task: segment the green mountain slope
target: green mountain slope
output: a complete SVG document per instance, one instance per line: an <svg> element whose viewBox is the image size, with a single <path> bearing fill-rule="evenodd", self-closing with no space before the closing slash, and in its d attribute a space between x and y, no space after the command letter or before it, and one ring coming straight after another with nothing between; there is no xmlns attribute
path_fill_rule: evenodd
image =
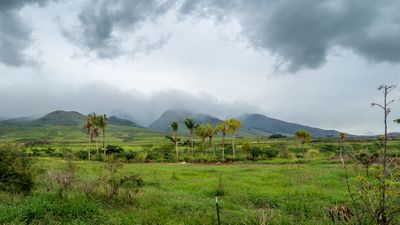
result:
<svg viewBox="0 0 400 225"><path fill-rule="evenodd" d="M166 131L170 131L170 126L171 122L175 120L178 121L179 125L179 129L180 133L184 133L188 132L183 122L186 118L194 118L197 124L204 124L209 123L213 125L215 125L223 121L219 119L218 118L203 114L193 113L187 111L181 110L168 110L163 113L160 117L149 126L149 128L153 130Z"/></svg>
<svg viewBox="0 0 400 225"><path fill-rule="evenodd" d="M258 130L269 133L280 134L291 136L293 136L296 131L301 130L305 130L309 132L312 136L317 137L322 137L337 136L340 132L333 130L326 130L307 126L294 123L291 123L284 121L272 118L259 114L246 114L240 117L244 127L246 128Z"/></svg>
<svg viewBox="0 0 400 225"><path fill-rule="evenodd" d="M72 111L54 111L38 119L29 121L23 120L9 120L0 122L0 140L7 141L15 141L24 143L41 140L60 143L87 142L87 132L84 127L86 116L80 113ZM145 128L138 127L134 122L113 116L109 117L109 125L107 129L107 138L110 143L126 143L135 140L141 140L145 139L163 137L164 135L162 132L152 131Z"/></svg>

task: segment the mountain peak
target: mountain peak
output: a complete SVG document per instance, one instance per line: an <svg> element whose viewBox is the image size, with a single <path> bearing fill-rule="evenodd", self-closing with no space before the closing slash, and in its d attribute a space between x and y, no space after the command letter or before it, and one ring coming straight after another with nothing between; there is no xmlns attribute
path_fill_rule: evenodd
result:
<svg viewBox="0 0 400 225"><path fill-rule="evenodd" d="M40 118L35 121L44 124L63 125L70 126L74 126L81 125L84 123L86 116L78 112L74 111L68 111L58 110L51 112Z"/></svg>

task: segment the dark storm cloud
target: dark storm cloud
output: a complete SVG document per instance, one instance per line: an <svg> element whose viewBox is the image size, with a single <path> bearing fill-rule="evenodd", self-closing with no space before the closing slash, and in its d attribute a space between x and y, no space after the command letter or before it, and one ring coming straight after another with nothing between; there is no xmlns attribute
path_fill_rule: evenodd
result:
<svg viewBox="0 0 400 225"><path fill-rule="evenodd" d="M25 51L32 43L31 35L31 31L26 21L23 20L18 11L24 6L28 4L37 4L41 5L45 4L48 0L0 0L0 62L6 65L11 66L17 67L33 63L32 59L26 56Z"/></svg>
<svg viewBox="0 0 400 225"><path fill-rule="evenodd" d="M133 32L140 28L144 22L153 21L168 11L173 5L175 1L167 0L162 1L158 0L122 0L118 1L96 0L91 0L84 7L78 16L79 24L77 28L64 30L64 33L68 38L83 48L92 52L99 58L113 58L118 56L131 53L121 46L121 34L128 32ZM160 39L155 41L151 41L143 37L139 38L139 43L136 43L133 50L139 50L148 51L164 43L166 36L164 36Z"/></svg>
<svg viewBox="0 0 400 225"><path fill-rule="evenodd" d="M133 31L144 22L154 20L162 16L169 10L178 10L179 19L188 17L207 18L212 18L219 22L231 20L237 21L241 28L241 34L254 48L267 51L276 56L278 69L294 72L303 69L313 69L321 67L325 62L328 54L333 48L338 47L348 49L373 62L391 62L396 63L400 61L400 18L398 12L400 8L400 2L392 0L375 1L371 0L280 0L274 1L250 0L178 0L162 1L152 0L146 1L142 0L132 1L125 0L117 1L93 1L81 11L79 18L80 26L78 43L101 57L114 57L122 54L118 36L113 34L119 30L128 30Z"/></svg>
<svg viewBox="0 0 400 225"><path fill-rule="evenodd" d="M229 1L206 0L200 1L186 0L180 11L184 15L202 15L215 14L217 18L231 17L237 19L242 29L242 35L257 49L266 49L277 57L277 67L293 72L306 68L312 69L317 68L324 64L328 53L333 47L343 47L351 50L370 61L379 62L400 62L400 17L398 13L400 9L400 2L389 0L380 1L362 0L324 0L308 0L250 1L243 0Z"/></svg>

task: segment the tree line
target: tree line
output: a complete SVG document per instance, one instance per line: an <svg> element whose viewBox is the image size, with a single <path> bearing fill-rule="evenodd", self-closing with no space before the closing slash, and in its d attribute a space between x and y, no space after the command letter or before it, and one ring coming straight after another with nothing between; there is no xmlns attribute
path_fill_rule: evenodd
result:
<svg viewBox="0 0 400 225"><path fill-rule="evenodd" d="M194 149L194 140L195 136L201 138L202 154L204 158L206 153L205 146L207 138L212 146L212 153L215 158L216 156L215 142L214 137L217 135L221 134L222 138L221 139L221 149L222 159L225 159L225 146L227 133L231 135L233 155L234 159L236 157L235 146L235 138L237 135L239 130L242 126L242 121L232 118L224 121L214 126L210 123L204 124L197 124L194 118L186 118L183 122L188 131L190 147L192 158L195 154ZM179 161L179 144L181 140L178 136L179 126L178 121L171 121L170 127L172 130L172 135L165 138L169 139L175 146L175 152L177 161Z"/></svg>

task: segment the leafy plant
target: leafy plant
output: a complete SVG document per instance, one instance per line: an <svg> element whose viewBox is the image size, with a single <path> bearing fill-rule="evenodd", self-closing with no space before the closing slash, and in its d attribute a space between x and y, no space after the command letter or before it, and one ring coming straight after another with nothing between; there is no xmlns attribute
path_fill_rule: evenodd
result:
<svg viewBox="0 0 400 225"><path fill-rule="evenodd" d="M32 189L34 184L33 180L33 176L31 168L33 162L22 149L15 145L4 145L0 147L0 190L12 192L23 193L30 193Z"/></svg>

